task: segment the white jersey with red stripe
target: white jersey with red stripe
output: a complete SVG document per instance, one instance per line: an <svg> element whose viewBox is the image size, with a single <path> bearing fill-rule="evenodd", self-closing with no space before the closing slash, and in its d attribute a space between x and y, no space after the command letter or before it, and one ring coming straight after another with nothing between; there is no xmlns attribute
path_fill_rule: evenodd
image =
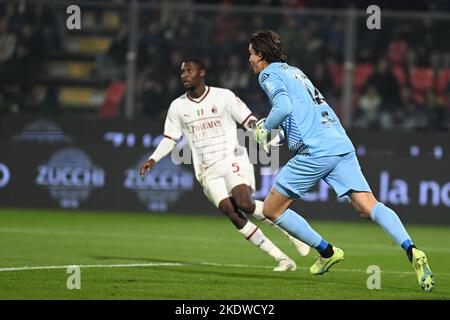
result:
<svg viewBox="0 0 450 320"><path fill-rule="evenodd" d="M251 117L252 113L243 101L238 98L233 92L227 89L207 86L205 92L201 97L194 99L186 93L173 101L170 105L165 123L164 136L177 141L183 136L187 139L191 149L194 168L197 180L199 181L211 172L218 173L225 168L225 164L233 163L237 157L249 159L245 147L239 145L237 137L237 123L244 124Z"/></svg>

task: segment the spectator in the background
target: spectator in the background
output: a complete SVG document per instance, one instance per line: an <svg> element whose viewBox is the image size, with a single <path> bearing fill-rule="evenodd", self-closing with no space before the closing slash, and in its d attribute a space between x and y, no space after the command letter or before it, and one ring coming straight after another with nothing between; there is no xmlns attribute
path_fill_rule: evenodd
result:
<svg viewBox="0 0 450 320"><path fill-rule="evenodd" d="M34 14L33 18L33 24L37 30L37 33L39 33L40 44L43 48L43 53L45 54L55 50L59 49L60 41L58 32L55 28L55 24L57 23L53 10L41 0L36 5Z"/></svg>
<svg viewBox="0 0 450 320"><path fill-rule="evenodd" d="M382 102L382 98L379 94L376 85L370 85L361 96L360 96L355 114L355 125L363 127L378 127L379 116L379 112L381 107Z"/></svg>
<svg viewBox="0 0 450 320"><path fill-rule="evenodd" d="M109 80L114 79L121 79L125 78L126 62L126 56L128 45L128 36L129 32L127 24L122 23L118 32L116 36L112 41L108 49L104 54L100 54L96 56L97 61L99 68L99 75L101 79L105 79Z"/></svg>
<svg viewBox="0 0 450 320"><path fill-rule="evenodd" d="M286 53L292 52L296 52L297 48L296 47L300 44L297 40L298 35L298 31L300 27L296 16L292 15L285 15L284 22L281 26L279 30L280 37L284 40L284 49Z"/></svg>
<svg viewBox="0 0 450 320"><path fill-rule="evenodd" d="M20 111L24 111L25 103L25 99L29 93L30 86L29 81L30 79L27 72L28 66L28 61L27 57L29 53L27 49L23 44L19 44L16 49L12 57L2 66L1 81L1 89L5 99L12 108L9 108L11 112L16 113Z"/></svg>
<svg viewBox="0 0 450 320"><path fill-rule="evenodd" d="M450 127L450 81L446 86L443 97L445 114L445 118L446 118L445 122L447 127Z"/></svg>
<svg viewBox="0 0 450 320"><path fill-rule="evenodd" d="M325 47L327 54L328 59L331 59L335 61L342 62L343 58L345 40L346 34L345 36L344 21L341 19L336 19L333 23L331 28L328 29L325 34L325 41L326 45Z"/></svg>
<svg viewBox="0 0 450 320"><path fill-rule="evenodd" d="M424 111L416 102L413 97L412 93L412 89L408 86L403 86L401 89L401 108L404 112L404 118L402 123L402 127L409 129L420 128L424 128L427 124L427 119L426 115Z"/></svg>
<svg viewBox="0 0 450 320"><path fill-rule="evenodd" d="M249 73L245 71L246 66L244 66L238 54L234 54L230 56L227 66L223 71L220 76L220 85L237 93L247 88L249 83L250 77Z"/></svg>
<svg viewBox="0 0 450 320"><path fill-rule="evenodd" d="M137 83L137 102L140 107L143 114L150 117L158 119L158 118L162 117L162 111L166 109L169 106L166 106L163 98L165 93L161 84L158 80L153 71L151 67L149 66L140 74Z"/></svg>
<svg viewBox="0 0 450 320"><path fill-rule="evenodd" d="M55 85L51 85L46 88L45 97L40 104L40 108L43 112L47 114L54 115L60 114L60 107L58 99L58 90L57 92Z"/></svg>
<svg viewBox="0 0 450 320"><path fill-rule="evenodd" d="M374 85L382 98L382 111L385 111L387 113L393 113L397 111L400 107L400 95L399 97L400 88L397 79L390 69L389 64L386 58L381 58L378 62L375 72L369 78L366 84L366 88L367 87Z"/></svg>
<svg viewBox="0 0 450 320"><path fill-rule="evenodd" d="M151 65L154 67L161 66L165 64L165 55L160 55L161 51L163 52L167 50L158 21L151 21L147 26L142 32L139 44L138 67L141 68L145 67L147 65Z"/></svg>
<svg viewBox="0 0 450 320"><path fill-rule="evenodd" d="M31 77L36 77L42 69L45 64L47 52L44 46L42 45L43 41L40 31L37 26L31 23L27 23L23 25L21 34L18 42L26 48L27 54L25 59L30 69L28 70Z"/></svg>
<svg viewBox="0 0 450 320"><path fill-rule="evenodd" d="M116 65L121 65L125 64L125 60L128 46L128 38L129 32L127 24L123 23L120 28L116 37L113 39L107 52L108 55Z"/></svg>
<svg viewBox="0 0 450 320"><path fill-rule="evenodd" d="M18 33L20 30L20 28L23 23L23 16L18 13L16 8L16 4L15 2L10 0L11 1L6 1L3 3L0 2L0 16L4 19L8 20L9 27L10 31L14 33Z"/></svg>
<svg viewBox="0 0 450 320"><path fill-rule="evenodd" d="M253 31L270 28L278 30L284 40L284 47L292 64L300 66L339 114L342 103L342 81L336 81L329 73L329 63L342 67L346 35L344 11L328 14L301 12L292 10L254 14L254 10L214 10L187 10L176 8L163 10L155 9L139 11L137 83L141 109L145 114L157 113L156 109L145 109L145 101L150 99L161 100L164 108L175 98L183 92L179 79L179 66L182 58L188 56L201 56L207 61L209 82L213 86L222 86L234 89L245 102L261 116L267 116L266 99L252 78L246 57L247 35ZM412 96L417 97L410 88L399 88L408 82L410 67L423 66L437 71L450 66L450 31L448 20L431 18L385 19L379 32L358 27L356 53L356 63L377 64L375 72L355 98L358 116L365 116L362 105L368 106L376 101L373 87L381 99L377 119L382 118L381 122L369 120L368 125L383 125L388 127L397 124L424 127L428 120L439 126L450 113L450 93L440 92L441 98L429 95L419 107L415 105ZM59 55L69 57L73 54L60 45L60 38L71 33L65 27L66 12L60 10L61 6L48 4L45 0L28 1L0 0L0 93L4 111L6 106L14 105L25 111L41 109L50 110L51 107L39 108L30 95L34 95L36 83L46 88L45 68L49 63L50 54L56 51ZM119 10L117 14L120 18L113 41L107 52L98 56L96 67L89 81L109 82L125 78L126 64L126 53L128 49L128 10ZM109 34L112 29L105 30L101 24L101 16L111 8L87 8L82 34ZM307 8L318 5L314 1L294 0L278 0L281 5L298 7L299 2ZM50 106L57 92L57 88L48 90ZM96 12L97 21L88 22L91 9ZM343 8L330 0L320 2L335 8ZM225 0L224 3L242 4L236 0ZM266 0L262 5L275 4L273 0ZM434 0L436 9L443 1ZM386 59L393 65L394 76ZM447 107L436 108L436 99L439 104ZM245 0L248 5L257 0ZM20 105L32 101L30 106ZM368 119L361 117L362 124ZM161 98L159 87L164 92ZM125 5L127 0L119 0ZM41 79L32 79L38 75Z"/></svg>
<svg viewBox="0 0 450 320"><path fill-rule="evenodd" d="M0 18L0 112L8 112L8 97L11 96L6 87L5 81L7 83L8 73L7 75L8 67L5 71L5 66L12 57L16 49L17 37L13 32L9 32L8 27L8 18Z"/></svg>
<svg viewBox="0 0 450 320"><path fill-rule="evenodd" d="M333 86L332 77L327 66L322 62L318 62L314 64L311 74L307 74L311 79L313 83L315 83L318 89L321 93L326 91L326 100L331 95L335 95Z"/></svg>
<svg viewBox="0 0 450 320"><path fill-rule="evenodd" d="M182 25L178 28L177 33L172 48L175 49L179 50L183 52L187 55L189 55L194 54L197 49L202 44L198 44L196 41L192 41L192 36L193 34L191 25Z"/></svg>
<svg viewBox="0 0 450 320"><path fill-rule="evenodd" d="M179 96L183 92L183 88L180 82L180 71L179 67L183 59L182 51L176 50L172 50L170 57L170 64L171 66L170 71L165 79L165 92L167 97L165 101L167 106L173 98Z"/></svg>
<svg viewBox="0 0 450 320"><path fill-rule="evenodd" d="M433 90L429 90L426 94L425 103L427 109L428 119L429 119L428 124L431 128L443 128L446 118L445 120L444 98L437 96Z"/></svg>
<svg viewBox="0 0 450 320"><path fill-rule="evenodd" d="M0 74L1 72L1 64L11 58L14 52L16 47L17 39L16 35L8 30L8 20L5 18L1 19L0 20Z"/></svg>
<svg viewBox="0 0 450 320"><path fill-rule="evenodd" d="M420 27L416 30L419 34L414 33L415 39L415 44L423 44L425 47L427 52L432 52L437 47L439 34L434 21L431 17L427 16L428 17L423 18L418 25Z"/></svg>
<svg viewBox="0 0 450 320"><path fill-rule="evenodd" d="M214 25L211 39L208 39L210 48L209 53L214 55L216 60L212 67L218 70L222 70L227 67L228 60L230 56L240 50L236 47L236 43L234 36L237 32L241 23L239 16L226 11L222 11L210 22ZM214 70L209 69L210 74L214 72Z"/></svg>

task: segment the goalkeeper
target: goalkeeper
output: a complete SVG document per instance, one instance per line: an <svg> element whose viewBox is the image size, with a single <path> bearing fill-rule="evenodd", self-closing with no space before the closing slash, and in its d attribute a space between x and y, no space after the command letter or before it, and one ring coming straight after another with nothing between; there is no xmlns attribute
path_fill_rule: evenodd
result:
<svg viewBox="0 0 450 320"><path fill-rule="evenodd" d="M293 236L318 250L320 256L310 269L310 273L317 275L327 272L332 265L345 259L343 250L331 245L312 229L305 219L289 208L292 203L306 193L322 178L335 190L339 197L348 196L352 205L363 218L370 219L384 229L405 252L415 271L421 288L426 291L432 291L434 284L433 275L430 269L425 253L416 248L396 213L375 198L360 168L353 145L336 115L327 103L322 95L301 70L286 63L286 57L282 52L281 40L275 32L268 30L252 34L249 43L249 61L255 73L259 75L259 84L267 95L272 106L270 113L266 120L258 122L255 132L255 139L265 147L268 142L269 132L281 125L285 133L289 149L293 153L293 157L279 173L274 186L264 202L263 212L265 216Z"/></svg>

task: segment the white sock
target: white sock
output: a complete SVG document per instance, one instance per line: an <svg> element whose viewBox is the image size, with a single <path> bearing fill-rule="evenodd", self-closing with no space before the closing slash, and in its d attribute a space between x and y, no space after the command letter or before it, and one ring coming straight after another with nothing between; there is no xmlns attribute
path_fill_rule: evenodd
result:
<svg viewBox="0 0 450 320"><path fill-rule="evenodd" d="M255 210L253 214L252 214L256 219L265 223L279 230L284 234L285 234L289 239L294 238L290 235L284 230L275 224L269 219L268 219L264 216L263 211L264 204L262 201L256 200L255 201Z"/></svg>
<svg viewBox="0 0 450 320"><path fill-rule="evenodd" d="M238 230L246 239L265 252L271 256L277 261L284 258L288 258L271 240L266 237L263 233L256 225L249 221L242 229Z"/></svg>
<svg viewBox="0 0 450 320"><path fill-rule="evenodd" d="M298 239L292 236L286 231L274 223L269 219L265 218L263 211L264 203L261 201L256 200L255 203L255 210L253 214L252 215L257 219L277 229L287 236L290 241L294 244L300 254L300 255L305 256L309 253L310 250L308 245L304 243Z"/></svg>
<svg viewBox="0 0 450 320"><path fill-rule="evenodd" d="M255 210L252 214L257 220L267 222L265 223L271 222L269 223L273 224L271 221L264 216L263 211L264 204L262 201L256 200L255 201Z"/></svg>

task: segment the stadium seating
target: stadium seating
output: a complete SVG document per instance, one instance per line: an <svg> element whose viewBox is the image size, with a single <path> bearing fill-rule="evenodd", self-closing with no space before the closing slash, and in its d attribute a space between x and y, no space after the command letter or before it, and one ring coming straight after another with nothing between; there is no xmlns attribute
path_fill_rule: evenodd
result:
<svg viewBox="0 0 450 320"><path fill-rule="evenodd" d="M59 91L59 103L67 108L74 109L78 109L82 108L86 110L99 110L100 106L104 103L106 94L105 90L93 89L89 87L84 88L82 87L62 87Z"/></svg>
<svg viewBox="0 0 450 320"><path fill-rule="evenodd" d="M327 64L328 73L326 81L320 84L324 94L339 114L341 105L333 102L342 100L344 81L345 30L341 28L343 21L339 14L331 14L325 21L321 15L310 15L307 11L304 18L285 19L276 13L264 14L257 17L247 8L223 15L219 8L206 11L200 9L187 12L176 9L168 9L164 13L156 6L141 9L136 42L138 46L136 81L136 109L141 111L156 107L147 103L143 97L152 96L154 87L139 84L157 82L159 86L167 90L155 92L159 98L154 101L162 111L182 89L178 75L180 59L186 55L204 55L208 68L208 80L212 85L225 86L235 90L242 99L256 105L258 116L263 116L265 97L253 88L254 84L251 80L238 88L233 88L233 83L226 83L221 76L225 67L232 73L252 73L246 66L247 62L246 52L248 34L266 26L278 30L287 37L285 47L290 63L297 65L309 76L316 64ZM126 28L129 18L126 3L112 5L105 0L108 5L90 5L83 7L82 30L68 30L65 26L65 11L59 5L49 6L45 18L53 24L59 24L57 28L43 27L36 19L26 20L32 15L14 21L17 39L24 38L22 24L31 25L42 38L37 49L41 48L39 59L34 59L32 66L26 65L27 70L36 70L35 76L26 83L32 87L45 87L51 85L53 92L58 92L60 106L55 107L61 111L78 109L83 113L93 116L103 115L102 107L113 83L119 79L124 80L127 65L126 55L129 35ZM445 32L437 33L430 39L425 38L427 30L421 17L411 17L409 21L387 17L382 31L365 33L358 32L355 39L355 55L353 81L353 101L357 101L367 80L374 72L379 59L387 59L391 71L395 76L401 89L405 86L411 86L416 102L422 105L426 103L425 96L431 90L441 98L446 98L450 76L448 63ZM4 80L0 92L0 101L12 92L16 92L17 79L11 71L7 76L1 67ZM6 101L10 106L35 100L22 98L32 94L33 90L27 90ZM448 22L437 19L433 22L441 30L450 30ZM21 71L26 66L19 63L8 69ZM20 110L36 110L37 106L25 106ZM187 35L196 35L194 45ZM237 57L234 65L229 63L232 56ZM34 52L35 47L30 44L29 49ZM237 25L246 26L238 31ZM324 42L334 44L323 47ZM17 5L16 14L20 16ZM253 75L247 74L249 80Z"/></svg>
<svg viewBox="0 0 450 320"><path fill-rule="evenodd" d="M368 78L372 75L374 71L374 67L373 64L358 64L355 69L354 78L354 86L357 91L359 91L363 85L364 85Z"/></svg>
<svg viewBox="0 0 450 320"><path fill-rule="evenodd" d="M411 68L409 80L414 92L413 95L416 102L420 104L424 104L425 100L425 95L428 90L433 90L435 81L434 80L434 73L432 69L428 68Z"/></svg>
<svg viewBox="0 0 450 320"><path fill-rule="evenodd" d="M391 72L393 73L397 80L400 85L402 86L406 84L406 73L404 67L403 67L399 65L395 65L391 67Z"/></svg>
<svg viewBox="0 0 450 320"><path fill-rule="evenodd" d="M329 67L329 71L332 77L333 84L335 88L340 88L342 87L344 74L343 65L339 64L331 64Z"/></svg>
<svg viewBox="0 0 450 320"><path fill-rule="evenodd" d="M450 68L446 68L448 69L443 69L438 72L437 89L439 94L443 94L446 87L450 82Z"/></svg>
<svg viewBox="0 0 450 320"><path fill-rule="evenodd" d="M406 43L403 41L394 41L389 44L388 53L388 57L390 64L396 66L403 65L405 60L406 54L408 49Z"/></svg>
<svg viewBox="0 0 450 320"><path fill-rule="evenodd" d="M123 82L117 81L119 82L113 82L109 87L106 93L105 99L100 109L99 118L114 118L119 116L119 109L120 103L124 96L126 89L126 84Z"/></svg>

